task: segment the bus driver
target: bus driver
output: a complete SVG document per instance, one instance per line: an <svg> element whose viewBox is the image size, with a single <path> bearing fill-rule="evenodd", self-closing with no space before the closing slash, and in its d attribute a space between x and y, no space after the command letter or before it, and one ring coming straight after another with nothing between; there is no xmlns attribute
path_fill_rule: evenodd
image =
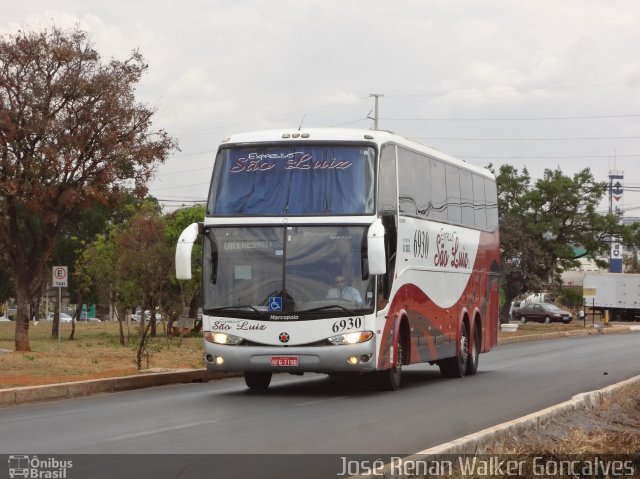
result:
<svg viewBox="0 0 640 479"><path fill-rule="evenodd" d="M340 275L336 277L336 287L329 289L327 295L327 299L342 299L355 302L359 305L363 304L362 303L362 299L360 293L356 288L347 285L344 276Z"/></svg>

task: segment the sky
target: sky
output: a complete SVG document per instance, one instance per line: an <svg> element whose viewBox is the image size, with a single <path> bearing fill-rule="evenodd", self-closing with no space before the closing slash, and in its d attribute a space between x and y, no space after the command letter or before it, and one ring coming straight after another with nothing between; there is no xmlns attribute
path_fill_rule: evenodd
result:
<svg viewBox="0 0 640 479"><path fill-rule="evenodd" d="M177 139L181 149L169 157L150 184L150 193L160 199L166 210L206 198L213 160L220 141L233 133L272 128L325 127L373 128L373 94L384 95L379 98L379 126L480 166L510 164L519 169L526 167L534 179L542 176L545 168L558 168L570 175L588 166L598 181L608 181L609 170L624 170L624 216L640 216L640 4L635 0L537 0L533 2L498 0L197 0L108 0L30 0L26 2L5 2L0 19L0 34L12 34L21 29L80 26L89 36L103 59L124 59L135 49L140 50L150 67L137 89L137 100L157 109L153 124Z"/></svg>

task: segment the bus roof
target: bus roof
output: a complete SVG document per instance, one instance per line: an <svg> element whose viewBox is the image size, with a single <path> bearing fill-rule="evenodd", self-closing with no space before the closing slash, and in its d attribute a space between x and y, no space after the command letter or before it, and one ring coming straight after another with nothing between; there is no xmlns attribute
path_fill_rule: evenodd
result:
<svg viewBox="0 0 640 479"><path fill-rule="evenodd" d="M349 129L345 128L310 128L300 129L290 128L292 129L264 130L235 134L223 140L220 145L260 143L289 142L337 141L364 142L370 142L380 145L390 142L464 168L491 178L494 178L490 171L484 168L476 166L442 152L436 149L386 130Z"/></svg>

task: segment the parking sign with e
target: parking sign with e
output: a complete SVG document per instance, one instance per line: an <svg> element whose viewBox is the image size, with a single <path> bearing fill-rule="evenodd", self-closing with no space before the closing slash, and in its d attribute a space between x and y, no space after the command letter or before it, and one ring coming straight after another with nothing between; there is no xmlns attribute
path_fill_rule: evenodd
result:
<svg viewBox="0 0 640 479"><path fill-rule="evenodd" d="M52 283L53 287L68 287L68 266L54 266L52 272Z"/></svg>

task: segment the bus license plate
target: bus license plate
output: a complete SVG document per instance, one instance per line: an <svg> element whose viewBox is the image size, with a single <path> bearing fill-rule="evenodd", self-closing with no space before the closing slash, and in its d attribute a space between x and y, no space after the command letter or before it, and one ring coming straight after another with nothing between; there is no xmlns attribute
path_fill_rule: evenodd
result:
<svg viewBox="0 0 640 479"><path fill-rule="evenodd" d="M278 367L282 367L299 366L299 358L296 356L271 356L271 366Z"/></svg>

